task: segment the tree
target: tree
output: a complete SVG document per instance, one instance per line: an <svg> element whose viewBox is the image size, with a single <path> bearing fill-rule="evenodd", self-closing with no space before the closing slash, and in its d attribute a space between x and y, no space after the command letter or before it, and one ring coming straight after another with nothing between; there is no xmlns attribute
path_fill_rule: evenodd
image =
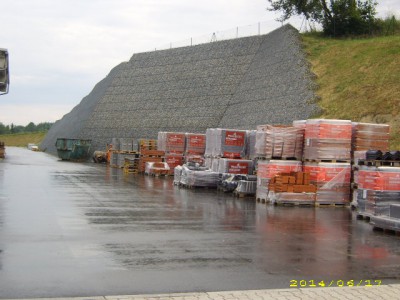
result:
<svg viewBox="0 0 400 300"><path fill-rule="evenodd" d="M35 132L36 130L36 125L32 122L31 122L26 126L25 127L25 131L28 132Z"/></svg>
<svg viewBox="0 0 400 300"><path fill-rule="evenodd" d="M300 15L304 16L306 20L315 22L321 24L323 29L324 34L334 36L357 35L369 34L375 30L376 24L375 15L377 2L374 0L291 0L267 0L271 4L270 11L279 11L283 13L279 20L284 21L295 15Z"/></svg>

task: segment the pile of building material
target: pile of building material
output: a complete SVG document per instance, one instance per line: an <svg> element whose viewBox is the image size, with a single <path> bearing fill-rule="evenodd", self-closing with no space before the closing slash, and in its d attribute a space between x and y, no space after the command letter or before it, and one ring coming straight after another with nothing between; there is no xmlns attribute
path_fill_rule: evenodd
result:
<svg viewBox="0 0 400 300"><path fill-rule="evenodd" d="M218 161L218 173L239 174L252 175L253 173L253 160L236 159L220 158Z"/></svg>
<svg viewBox="0 0 400 300"><path fill-rule="evenodd" d="M170 173L170 169L169 165L165 162L146 162L145 167L145 172L143 172L147 175L155 176L156 177L161 176L165 176L169 174Z"/></svg>
<svg viewBox="0 0 400 300"><path fill-rule="evenodd" d="M204 157L206 145L206 135L204 134L192 133L186 133L186 137L185 158L185 163L194 162L194 163L198 163L203 166L205 162Z"/></svg>
<svg viewBox="0 0 400 300"><path fill-rule="evenodd" d="M256 195L257 201L264 202L269 202L270 200L268 195L269 189L269 184L271 179L276 175L284 173L298 172L302 171L302 161L284 160L269 160L262 161L258 161L257 178L257 190Z"/></svg>
<svg viewBox="0 0 400 300"><path fill-rule="evenodd" d="M227 158L240 159L246 157L246 153L247 131L243 130L227 129L215 128L211 128L206 130L206 156L210 157L219 158L217 157Z"/></svg>
<svg viewBox="0 0 400 300"><path fill-rule="evenodd" d="M318 205L346 205L350 204L350 199L351 195L350 191L351 187L351 167L350 163L333 163L311 162L305 162L303 168L304 171L310 174L310 182L317 186L316 203Z"/></svg>
<svg viewBox="0 0 400 300"><path fill-rule="evenodd" d="M180 176L179 174L180 180L180 184L185 187L190 188L201 187L212 188L216 188L219 178L219 173L210 170L205 167L195 167L187 165L184 165L180 168L178 168L177 172L181 171Z"/></svg>
<svg viewBox="0 0 400 300"><path fill-rule="evenodd" d="M325 160L346 161L350 162L351 158L352 125L351 120L338 120L316 119L311 119L306 121L305 134L304 155L304 159L309 160L314 160L318 161Z"/></svg>
<svg viewBox="0 0 400 300"><path fill-rule="evenodd" d="M290 126L266 125L259 125L257 128L255 150L258 157L270 159L290 159L301 160L303 156L304 129L296 127Z"/></svg>
<svg viewBox="0 0 400 300"><path fill-rule="evenodd" d="M138 146L132 138L112 138L111 145L107 145L107 159L112 167L120 168L124 168L126 164L125 163L125 159L132 160L139 158Z"/></svg>

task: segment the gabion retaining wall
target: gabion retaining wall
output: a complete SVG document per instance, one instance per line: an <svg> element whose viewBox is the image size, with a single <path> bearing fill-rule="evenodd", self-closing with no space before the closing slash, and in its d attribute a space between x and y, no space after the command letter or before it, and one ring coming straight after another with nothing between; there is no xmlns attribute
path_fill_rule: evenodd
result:
<svg viewBox="0 0 400 300"><path fill-rule="evenodd" d="M93 90L82 102L53 126L41 146L51 152L56 151L49 145L58 137L93 139L93 150L103 150L113 137L140 138L157 138L158 131L195 132L205 133L206 129L219 127L253 129L260 124L290 123L295 119L306 119L317 110L317 106L310 102L314 97L310 72L300 44L298 32L289 24L266 35L249 37L212 43L189 47L135 54L129 61L118 66L102 81Z"/></svg>

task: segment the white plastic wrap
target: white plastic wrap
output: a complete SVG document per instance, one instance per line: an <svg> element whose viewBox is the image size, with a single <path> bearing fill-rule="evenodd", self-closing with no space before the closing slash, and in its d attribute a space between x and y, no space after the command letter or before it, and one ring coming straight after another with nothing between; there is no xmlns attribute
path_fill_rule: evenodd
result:
<svg viewBox="0 0 400 300"><path fill-rule="evenodd" d="M303 152L304 129L292 126L270 125L257 125L256 143L255 146L257 155L261 157L272 158L293 158L298 160L302 160Z"/></svg>
<svg viewBox="0 0 400 300"><path fill-rule="evenodd" d="M218 180L219 178L219 174L210 170L192 170L190 169L185 165L182 166L181 180L181 184L185 186L196 187L205 187L216 188L217 186Z"/></svg>

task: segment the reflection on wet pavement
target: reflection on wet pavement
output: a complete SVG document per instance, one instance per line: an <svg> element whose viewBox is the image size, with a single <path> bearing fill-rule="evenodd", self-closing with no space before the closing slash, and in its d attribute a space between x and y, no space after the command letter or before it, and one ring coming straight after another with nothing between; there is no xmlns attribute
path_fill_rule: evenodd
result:
<svg viewBox="0 0 400 300"><path fill-rule="evenodd" d="M63 162L49 155L11 148L11 154L0 165L0 288L2 297L36 297L120 294L277 288L287 288L291 279L334 280L381 279L388 282L398 281L400 274L400 237L373 231L369 224L355 219L351 210L340 208L275 207L237 198L212 190L188 190L174 186L171 178L156 178L138 175L125 175L121 170L100 165Z"/></svg>

